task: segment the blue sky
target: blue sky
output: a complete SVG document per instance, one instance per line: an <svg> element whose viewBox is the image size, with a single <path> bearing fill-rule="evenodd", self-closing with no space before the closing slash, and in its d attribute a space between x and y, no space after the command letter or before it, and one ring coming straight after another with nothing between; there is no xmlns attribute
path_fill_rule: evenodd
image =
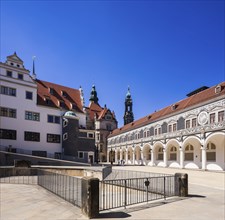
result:
<svg viewBox="0 0 225 220"><path fill-rule="evenodd" d="M123 126L124 102L128 85L130 86L133 103L133 109L135 120L185 98L187 93L203 85L212 86L225 80L224 63L224 0L218 0L206 1L202 0L176 1L158 1L154 0L136 1L61 1L57 0L47 1L19 1L1 0L0 35L0 60L5 63L6 56L13 54L15 50L24 63L26 68L32 70L32 56L36 55L36 72L39 79L79 89L80 84L84 90L86 106L88 106L92 84L96 86L100 104L115 111L119 126Z"/></svg>

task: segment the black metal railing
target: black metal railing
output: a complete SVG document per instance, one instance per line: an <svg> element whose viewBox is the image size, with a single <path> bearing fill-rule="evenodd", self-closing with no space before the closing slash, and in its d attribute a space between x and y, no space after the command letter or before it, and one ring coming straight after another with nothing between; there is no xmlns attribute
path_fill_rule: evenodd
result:
<svg viewBox="0 0 225 220"><path fill-rule="evenodd" d="M159 177L135 178L124 179L110 180L104 180L100 182L100 196L99 200L100 202L99 206L101 211L104 210L122 207L155 200L160 199L165 199L175 195L175 188L174 184L175 176L161 176Z"/></svg>
<svg viewBox="0 0 225 220"><path fill-rule="evenodd" d="M82 182L81 178L55 173L43 170L39 170L38 173L38 185L39 185L57 195L76 206L81 207L81 182Z"/></svg>
<svg viewBox="0 0 225 220"><path fill-rule="evenodd" d="M142 178L149 177L157 177L170 176L169 174L155 173L146 172L138 171L122 170L112 170L110 174L107 176L106 176L105 180L109 180L124 179Z"/></svg>

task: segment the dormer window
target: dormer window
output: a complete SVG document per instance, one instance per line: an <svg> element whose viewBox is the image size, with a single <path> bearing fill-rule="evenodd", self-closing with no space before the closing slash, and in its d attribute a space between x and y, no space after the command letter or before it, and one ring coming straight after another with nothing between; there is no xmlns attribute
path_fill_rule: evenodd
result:
<svg viewBox="0 0 225 220"><path fill-rule="evenodd" d="M49 88L49 91L51 95L54 95L54 89L53 88Z"/></svg>
<svg viewBox="0 0 225 220"><path fill-rule="evenodd" d="M11 62L10 65L14 66L13 65L15 64Z"/></svg>
<svg viewBox="0 0 225 220"><path fill-rule="evenodd" d="M77 107L78 106L74 103L70 104L72 105L72 109L76 109Z"/></svg>
<svg viewBox="0 0 225 220"><path fill-rule="evenodd" d="M174 110L176 109L178 105L174 104L172 106L171 104L171 109Z"/></svg>
<svg viewBox="0 0 225 220"><path fill-rule="evenodd" d="M65 102L64 101L60 101L60 107L65 108Z"/></svg>
<svg viewBox="0 0 225 220"><path fill-rule="evenodd" d="M7 77L12 77L12 71L7 71L6 75L7 73Z"/></svg>
<svg viewBox="0 0 225 220"><path fill-rule="evenodd" d="M219 85L217 85L215 89L215 92L216 94L221 92L221 86Z"/></svg>
<svg viewBox="0 0 225 220"><path fill-rule="evenodd" d="M66 97L67 95L68 94L64 91L61 92L63 97Z"/></svg>
<svg viewBox="0 0 225 220"><path fill-rule="evenodd" d="M20 68L20 66L21 65L17 64L17 67Z"/></svg>

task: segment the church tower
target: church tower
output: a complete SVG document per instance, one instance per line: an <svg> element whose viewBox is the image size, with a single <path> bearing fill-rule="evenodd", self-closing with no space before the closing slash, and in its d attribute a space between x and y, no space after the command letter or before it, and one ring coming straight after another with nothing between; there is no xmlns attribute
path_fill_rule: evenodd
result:
<svg viewBox="0 0 225 220"><path fill-rule="evenodd" d="M130 92L130 88L128 86L128 89L125 100L125 106L124 121L124 125L125 125L134 121L134 118L132 110L132 100Z"/></svg>
<svg viewBox="0 0 225 220"><path fill-rule="evenodd" d="M92 89L89 101L92 102L96 103L97 105L98 103L98 99L96 90L94 85L93 84Z"/></svg>

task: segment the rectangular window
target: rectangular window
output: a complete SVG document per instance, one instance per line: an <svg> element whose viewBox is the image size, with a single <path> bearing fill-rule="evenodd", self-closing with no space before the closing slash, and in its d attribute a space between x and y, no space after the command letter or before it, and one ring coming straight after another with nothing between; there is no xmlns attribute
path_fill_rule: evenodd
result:
<svg viewBox="0 0 225 220"><path fill-rule="evenodd" d="M216 152L206 152L207 156L207 161L216 161Z"/></svg>
<svg viewBox="0 0 225 220"><path fill-rule="evenodd" d="M170 153L170 159L168 160L175 161L177 160L177 154L175 153Z"/></svg>
<svg viewBox="0 0 225 220"><path fill-rule="evenodd" d="M7 75L8 77L12 77L12 71L7 71Z"/></svg>
<svg viewBox="0 0 225 220"><path fill-rule="evenodd" d="M47 134L47 142L52 143L60 143L60 135L56 134Z"/></svg>
<svg viewBox="0 0 225 220"><path fill-rule="evenodd" d="M177 123L173 124L173 131L176 131L177 129L177 124L175 124Z"/></svg>
<svg viewBox="0 0 225 220"><path fill-rule="evenodd" d="M31 132L25 131L24 134L24 139L25 141L29 141L40 142L40 133L35 132Z"/></svg>
<svg viewBox="0 0 225 220"><path fill-rule="evenodd" d="M155 129L154 132L155 135L157 135L157 129Z"/></svg>
<svg viewBox="0 0 225 220"><path fill-rule="evenodd" d="M78 152L78 157L79 159L83 159L84 157L84 153L82 152Z"/></svg>
<svg viewBox="0 0 225 220"><path fill-rule="evenodd" d="M49 115L47 116L47 120L49 123L53 123L60 124L60 117L59 116Z"/></svg>
<svg viewBox="0 0 225 220"><path fill-rule="evenodd" d="M35 156L43 157L47 157L47 152L45 151L32 151L32 155Z"/></svg>
<svg viewBox="0 0 225 220"><path fill-rule="evenodd" d="M0 130L0 139L7 139L16 140L17 132L16 130L1 129Z"/></svg>
<svg viewBox="0 0 225 220"><path fill-rule="evenodd" d="M161 134L161 128L158 128L158 134Z"/></svg>
<svg viewBox="0 0 225 220"><path fill-rule="evenodd" d="M192 153L185 153L185 161L193 161L194 159L194 154Z"/></svg>
<svg viewBox="0 0 225 220"><path fill-rule="evenodd" d="M219 112L218 113L218 122L223 122L224 121L224 117L225 111L221 111Z"/></svg>
<svg viewBox="0 0 225 220"><path fill-rule="evenodd" d="M12 96L16 96L16 89L8 87L2 86L1 87L1 91L0 89L1 93L2 94Z"/></svg>
<svg viewBox="0 0 225 220"><path fill-rule="evenodd" d="M215 122L215 113L211 113L213 114L210 114L210 124L216 123Z"/></svg>
<svg viewBox="0 0 225 220"><path fill-rule="evenodd" d="M33 93L29 91L26 91L26 99L32 100L33 98Z"/></svg>
<svg viewBox="0 0 225 220"><path fill-rule="evenodd" d="M40 114L38 113L27 111L25 111L25 119L27 120L40 121Z"/></svg>
<svg viewBox="0 0 225 220"><path fill-rule="evenodd" d="M54 89L52 88L50 88L49 91L51 95L54 95Z"/></svg>
<svg viewBox="0 0 225 220"><path fill-rule="evenodd" d="M186 128L190 128L190 120L186 120Z"/></svg>
<svg viewBox="0 0 225 220"><path fill-rule="evenodd" d="M169 125L169 130L168 128L169 132L172 132L172 125Z"/></svg>
<svg viewBox="0 0 225 220"><path fill-rule="evenodd" d="M18 79L23 80L23 75L24 74L18 73Z"/></svg>
<svg viewBox="0 0 225 220"><path fill-rule="evenodd" d="M65 102L64 101L60 101L60 107L65 108Z"/></svg>
<svg viewBox="0 0 225 220"><path fill-rule="evenodd" d="M6 108L4 107L0 107L0 116L7 117L16 118L16 109Z"/></svg>
<svg viewBox="0 0 225 220"><path fill-rule="evenodd" d="M193 120L192 118L192 126L193 128L197 126L197 121L195 117Z"/></svg>

